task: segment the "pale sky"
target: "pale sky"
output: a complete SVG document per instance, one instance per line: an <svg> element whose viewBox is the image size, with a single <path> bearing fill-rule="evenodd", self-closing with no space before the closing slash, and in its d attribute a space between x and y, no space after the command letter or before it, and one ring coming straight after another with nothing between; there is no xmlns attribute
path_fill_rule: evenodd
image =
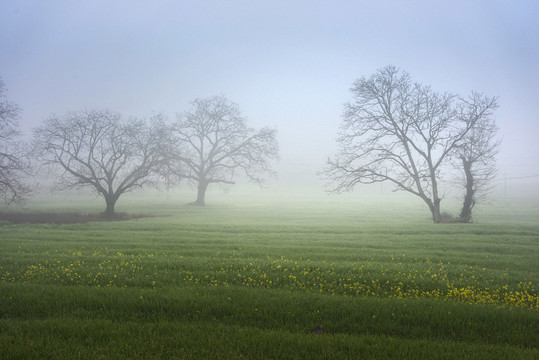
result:
<svg viewBox="0 0 539 360"><path fill-rule="evenodd" d="M532 184L536 197L539 192L539 5L537 0L437 1L374 0L370 1L319 1L189 0L171 1L158 0L78 1L7 0L2 2L0 14L0 76L6 85L8 98L23 107L21 126L26 132L52 114L92 107L113 109L127 117L144 117L160 111L173 121L176 113L189 110L191 100L222 94L237 103L252 127L277 127L281 153L278 184L318 183L316 172L324 166L325 159L335 153L335 141L344 103L351 99L349 89L355 79L373 74L379 68L392 64L408 72L414 81L432 85L433 89L466 95L472 90L499 97L500 109L495 113L503 143L499 156L500 182L507 176L512 187Z"/></svg>

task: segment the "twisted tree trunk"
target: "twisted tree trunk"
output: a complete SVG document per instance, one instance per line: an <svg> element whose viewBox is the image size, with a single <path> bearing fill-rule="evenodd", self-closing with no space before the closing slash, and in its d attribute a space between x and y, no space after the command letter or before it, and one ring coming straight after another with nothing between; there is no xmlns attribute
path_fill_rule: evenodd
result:
<svg viewBox="0 0 539 360"><path fill-rule="evenodd" d="M121 194L117 192L115 193L106 193L102 195L104 196L106 203L106 208L105 213L104 213L106 217L110 218L115 216L115 205Z"/></svg>
<svg viewBox="0 0 539 360"><path fill-rule="evenodd" d="M195 202L189 204L189 205L198 206L205 206L205 194L208 186L208 182L204 180L205 181L200 180L198 185L197 198Z"/></svg>
<svg viewBox="0 0 539 360"><path fill-rule="evenodd" d="M463 168L465 173L466 181L465 185L466 191L462 208L459 216L460 222L468 223L472 221L472 210L475 204L474 195L475 192L474 187L474 179L472 171L472 161L467 160L464 158L462 158L463 164Z"/></svg>

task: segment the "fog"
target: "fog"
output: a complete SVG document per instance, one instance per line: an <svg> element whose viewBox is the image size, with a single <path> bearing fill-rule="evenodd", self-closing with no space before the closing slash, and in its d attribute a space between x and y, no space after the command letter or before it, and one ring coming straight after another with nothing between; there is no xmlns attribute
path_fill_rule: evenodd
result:
<svg viewBox="0 0 539 360"><path fill-rule="evenodd" d="M222 94L238 104L249 125L256 128L267 126L277 129L281 160L274 165L279 178L269 179L264 189L259 190L240 181L236 188L216 187L214 193L241 194L242 189L263 198L278 195L284 198L297 194L333 201L323 191L323 181L317 174L336 150L336 139L344 103L351 99L349 88L355 79L373 74L377 69L391 64L409 72L413 80L430 85L437 91L466 95L472 90L499 97L500 108L494 114L503 140L498 157L498 176L495 181L494 195L498 199L539 199L539 118L539 44L537 40L539 5L535 0L517 2L467 1L438 2L426 1L260 1L101 1L81 2L59 1L4 1L0 15L0 75L7 88L7 97L22 107L21 129L27 135L49 115L85 108L107 108L121 113L124 118L149 116L158 111L174 121L176 113L188 111L192 100ZM389 184L358 187L351 196L364 199L395 196ZM461 196L448 188L447 199Z"/></svg>

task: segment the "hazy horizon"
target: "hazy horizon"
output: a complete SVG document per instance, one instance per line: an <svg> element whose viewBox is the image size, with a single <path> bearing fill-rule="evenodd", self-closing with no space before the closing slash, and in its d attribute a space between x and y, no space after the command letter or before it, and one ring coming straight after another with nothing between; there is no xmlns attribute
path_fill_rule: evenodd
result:
<svg viewBox="0 0 539 360"><path fill-rule="evenodd" d="M500 108L494 113L502 143L498 159L499 171L494 183L496 197L539 198L539 129L537 96L539 89L538 3L530 0L517 2L491 1L433 3L428 1L383 2L373 1L276 1L268 2L232 1L228 2L210 1L129 1L75 3L61 0L46 2L32 1L7 1L0 16L0 76L6 85L8 98L22 107L21 130L27 134L49 116L83 108L107 108L121 113L124 118L149 116L155 112L163 113L172 122L176 113L188 111L192 100L222 94L238 104L250 127L269 126L278 130L281 160L274 165L278 179L268 179L267 188L274 192L300 192L307 188L323 195L323 182L316 173L323 168L326 158L334 155L343 104L351 99L349 89L353 81L387 65L394 65L409 73L413 80L428 85L441 92L453 92L465 96L473 90L499 98ZM357 188L356 193L384 192L391 196L391 184Z"/></svg>

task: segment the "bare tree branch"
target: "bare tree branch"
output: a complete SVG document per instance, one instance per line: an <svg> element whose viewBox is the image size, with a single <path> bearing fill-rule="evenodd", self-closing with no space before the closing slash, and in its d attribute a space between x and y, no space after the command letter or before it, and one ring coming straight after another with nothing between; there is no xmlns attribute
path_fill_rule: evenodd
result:
<svg viewBox="0 0 539 360"><path fill-rule="evenodd" d="M170 165L177 176L187 180L198 187L198 196L195 205L204 205L207 186L212 183L234 184L234 176L238 171L244 174L254 183L262 184L264 180L263 174L273 174L270 161L278 159L278 146L275 136L277 131L266 128L256 131L246 126L246 119L242 117L238 106L223 96L216 96L205 99L198 99L193 102L193 111L178 115L178 121L170 128L175 137L175 145L174 156L171 160Z"/></svg>
<svg viewBox="0 0 539 360"><path fill-rule="evenodd" d="M24 204L33 188L25 181L32 176L32 170L30 158L30 150L28 145L19 139L20 135L18 128L18 121L20 117L21 110L19 106L13 102L9 101L4 94L5 90L3 81L0 78L0 194L5 205L16 204L20 205Z"/></svg>
<svg viewBox="0 0 539 360"><path fill-rule="evenodd" d="M355 81L351 89L353 100L345 105L340 134L338 139L339 151L334 159L328 159L327 166L322 173L329 180L328 189L333 192L350 191L355 185L387 181L393 183L397 190L405 191L421 198L428 206L432 214L434 222L440 222L440 204L443 197L440 193L439 186L442 176L442 167L448 163L456 148L460 147L467 135L479 120L493 109L493 103L478 101L482 97L474 92L468 99L460 99L455 95L447 93L441 94L433 91L430 87L412 82L409 75L392 66L388 66L379 70L369 78L364 77Z"/></svg>
<svg viewBox="0 0 539 360"><path fill-rule="evenodd" d="M114 215L114 207L120 195L142 187L155 185L157 172L165 163L164 147L167 142L167 132L162 125L160 115L155 116L149 122L133 119L128 122L122 122L119 114L106 110L93 109L76 112L69 112L62 118L52 115L41 128L34 129L34 145L44 165L58 166L64 171L57 181L57 189L62 189L90 187L105 198L107 207L105 213L110 216Z"/></svg>
<svg viewBox="0 0 539 360"><path fill-rule="evenodd" d="M458 169L460 174L459 183L465 190L463 205L459 217L460 222L472 222L472 211L477 202L485 199L489 194L492 189L492 181L496 174L496 158L501 140L496 138L498 129L492 116L495 109L498 107L496 98L488 98L474 92L465 102L467 106L463 111L463 116L468 117L475 117L478 119L460 144L455 149L453 156L453 165Z"/></svg>

